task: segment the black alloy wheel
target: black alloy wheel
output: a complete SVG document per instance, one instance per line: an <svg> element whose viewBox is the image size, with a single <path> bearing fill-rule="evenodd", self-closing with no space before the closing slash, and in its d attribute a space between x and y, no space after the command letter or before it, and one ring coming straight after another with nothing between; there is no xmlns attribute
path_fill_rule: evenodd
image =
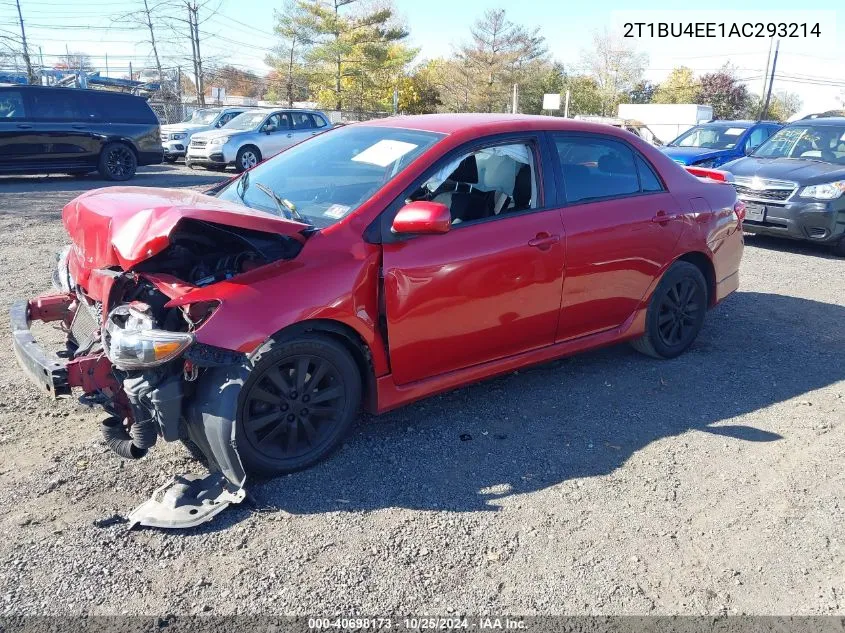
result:
<svg viewBox="0 0 845 633"><path fill-rule="evenodd" d="M661 340L668 346L676 346L697 333L696 325L704 300L700 287L695 283L691 277L684 277L672 286L663 295L658 311L657 322Z"/></svg>
<svg viewBox="0 0 845 633"><path fill-rule="evenodd" d="M699 268L687 261L677 261L666 272L652 295L646 314L646 331L642 337L630 343L637 351L656 358L667 359L674 358L682 353L693 343L701 329L708 306L708 291L704 276Z"/></svg>
<svg viewBox="0 0 845 633"><path fill-rule="evenodd" d="M356 417L361 395L360 377L356 365L342 345L327 337L312 336L270 348L261 353L242 392L238 420L242 441L237 446L249 471L267 474L290 472L304 468L323 458L335 448Z"/></svg>
<svg viewBox="0 0 845 633"><path fill-rule="evenodd" d="M131 148L122 143L109 143L102 151L99 162L99 171L102 177L114 181L124 181L134 177L137 166L137 160L134 153Z"/></svg>

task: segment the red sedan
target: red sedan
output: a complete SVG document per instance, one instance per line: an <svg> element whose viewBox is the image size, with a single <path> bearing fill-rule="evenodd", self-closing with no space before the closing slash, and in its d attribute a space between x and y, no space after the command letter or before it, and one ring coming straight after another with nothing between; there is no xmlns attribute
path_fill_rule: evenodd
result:
<svg viewBox="0 0 845 633"><path fill-rule="evenodd" d="M730 184L699 180L633 134L611 127L555 118L500 115L434 115L387 119L341 127L295 146L207 195L190 191L124 187L93 190L67 204L62 218L73 245L59 256L55 293L14 305L12 315L16 351L22 367L48 392L60 396L79 386L86 401L103 406L108 415L102 427L108 445L125 458L143 456L158 438L184 441L226 479L229 490L241 490L247 473L278 474L311 466L337 446L362 408L378 414L418 399L529 365L625 340L651 357L673 358L688 348L699 333L706 311L737 289L742 250L741 207ZM62 321L69 333L60 358L41 349L28 330L31 320Z"/></svg>

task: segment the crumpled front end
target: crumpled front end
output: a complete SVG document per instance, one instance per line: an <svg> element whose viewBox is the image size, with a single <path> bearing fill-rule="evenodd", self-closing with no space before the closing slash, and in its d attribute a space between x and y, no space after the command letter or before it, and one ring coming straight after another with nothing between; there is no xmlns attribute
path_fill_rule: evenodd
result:
<svg viewBox="0 0 845 633"><path fill-rule="evenodd" d="M106 445L124 459L141 459L160 441L181 441L205 460L211 473L205 478L179 476L130 515L130 522L161 527L190 527L211 518L228 505L244 499L246 475L235 445L235 421L229 413L237 407L238 381L245 375L248 359L244 353L199 342L196 335L223 305L223 299L209 300L207 291L217 283L254 271L276 261L297 256L302 240L283 233L245 227L243 218L237 217L234 225L225 225L179 211L169 214L164 210L141 209L135 221L125 210L110 217L99 209L87 233L78 220L91 212L75 201L69 229L75 243L58 255L53 281L56 292L13 304L10 315L15 352L22 368L44 393L59 398L81 391L80 402L105 410L101 428ZM58 325L66 334L65 348L53 353L40 347L30 327L37 321ZM149 234L134 233L129 251L119 241L128 237L126 226L138 228L145 224ZM192 301L191 294L205 289L202 300ZM226 220L224 213L211 216L215 220Z"/></svg>

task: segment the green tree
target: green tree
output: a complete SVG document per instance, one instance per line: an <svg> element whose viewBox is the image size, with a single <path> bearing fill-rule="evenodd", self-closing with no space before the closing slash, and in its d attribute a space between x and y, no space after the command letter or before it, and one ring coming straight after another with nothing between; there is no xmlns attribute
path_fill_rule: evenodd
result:
<svg viewBox="0 0 845 633"><path fill-rule="evenodd" d="M576 76L567 77L564 84L564 92L569 89L570 93L570 103L569 112L570 116L577 115L601 115L604 107L603 98L599 85L592 76L584 75L574 75Z"/></svg>
<svg viewBox="0 0 845 633"><path fill-rule="evenodd" d="M314 41L313 23L309 14L298 0L288 0L281 12L274 11L276 22L274 30L281 40L275 51L266 57L265 63L275 70L277 79L282 78L284 98L290 108L298 94L307 82L304 76L304 60Z"/></svg>
<svg viewBox="0 0 845 633"><path fill-rule="evenodd" d="M627 99L629 103L640 104L646 104L651 103L654 99L655 94L658 88L656 84L647 80L640 80L627 95Z"/></svg>
<svg viewBox="0 0 845 633"><path fill-rule="evenodd" d="M694 75L692 69L682 66L672 70L670 74L664 82L662 82L655 92L653 101L656 103L673 104L688 103L695 103L700 91L700 84Z"/></svg>
<svg viewBox="0 0 845 633"><path fill-rule="evenodd" d="M379 59L384 60L390 57L390 47L407 37L407 32L397 21L391 4L383 4L378 8L365 8L358 12L347 11L346 7L356 4L359 0L307 0L299 3L305 14L303 20L313 35L313 43L306 60L314 67L313 90L322 105L332 105L338 111L351 104L345 102L345 88L359 87L362 95L366 89L360 87Z"/></svg>
<svg viewBox="0 0 845 633"><path fill-rule="evenodd" d="M543 59L546 54L544 38L539 35L539 28L529 30L508 20L503 9L486 11L482 17L475 22L471 29L471 42L461 47L456 61L464 64L473 78L473 89L469 100L473 108L485 112L504 111L509 101L513 84L521 82L536 63Z"/></svg>
<svg viewBox="0 0 845 633"><path fill-rule="evenodd" d="M607 31L594 33L592 47L587 51L582 51L582 64L588 75L594 79L601 101L600 114L606 116L614 115L618 105L642 79L643 73L648 60L645 54L636 50L628 41Z"/></svg>
<svg viewBox="0 0 845 633"><path fill-rule="evenodd" d="M519 108L521 112L529 114L542 114L543 97L546 94L562 94L565 90L566 75L562 64L558 62L543 62L533 66L526 74L519 88ZM553 114L563 114L561 110Z"/></svg>
<svg viewBox="0 0 845 633"><path fill-rule="evenodd" d="M398 109L401 114L425 114L437 112L438 108L442 105L440 90L437 84L437 65L433 62L426 62L418 67L411 74L398 78Z"/></svg>

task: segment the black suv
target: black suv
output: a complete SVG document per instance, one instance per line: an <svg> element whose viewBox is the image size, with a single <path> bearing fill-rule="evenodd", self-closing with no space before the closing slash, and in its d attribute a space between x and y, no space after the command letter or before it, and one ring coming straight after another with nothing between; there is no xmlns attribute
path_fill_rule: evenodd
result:
<svg viewBox="0 0 845 633"><path fill-rule="evenodd" d="M750 155L723 165L721 169L732 173L738 196L747 206L743 229L748 232L830 244L838 255L845 256L845 117L822 117L807 118L788 125L777 132Z"/></svg>
<svg viewBox="0 0 845 633"><path fill-rule="evenodd" d="M77 175L97 170L104 178L117 181L128 180L134 175L137 166L162 163L159 120L142 97L106 91L56 87L0 85L0 174L65 173Z"/></svg>

